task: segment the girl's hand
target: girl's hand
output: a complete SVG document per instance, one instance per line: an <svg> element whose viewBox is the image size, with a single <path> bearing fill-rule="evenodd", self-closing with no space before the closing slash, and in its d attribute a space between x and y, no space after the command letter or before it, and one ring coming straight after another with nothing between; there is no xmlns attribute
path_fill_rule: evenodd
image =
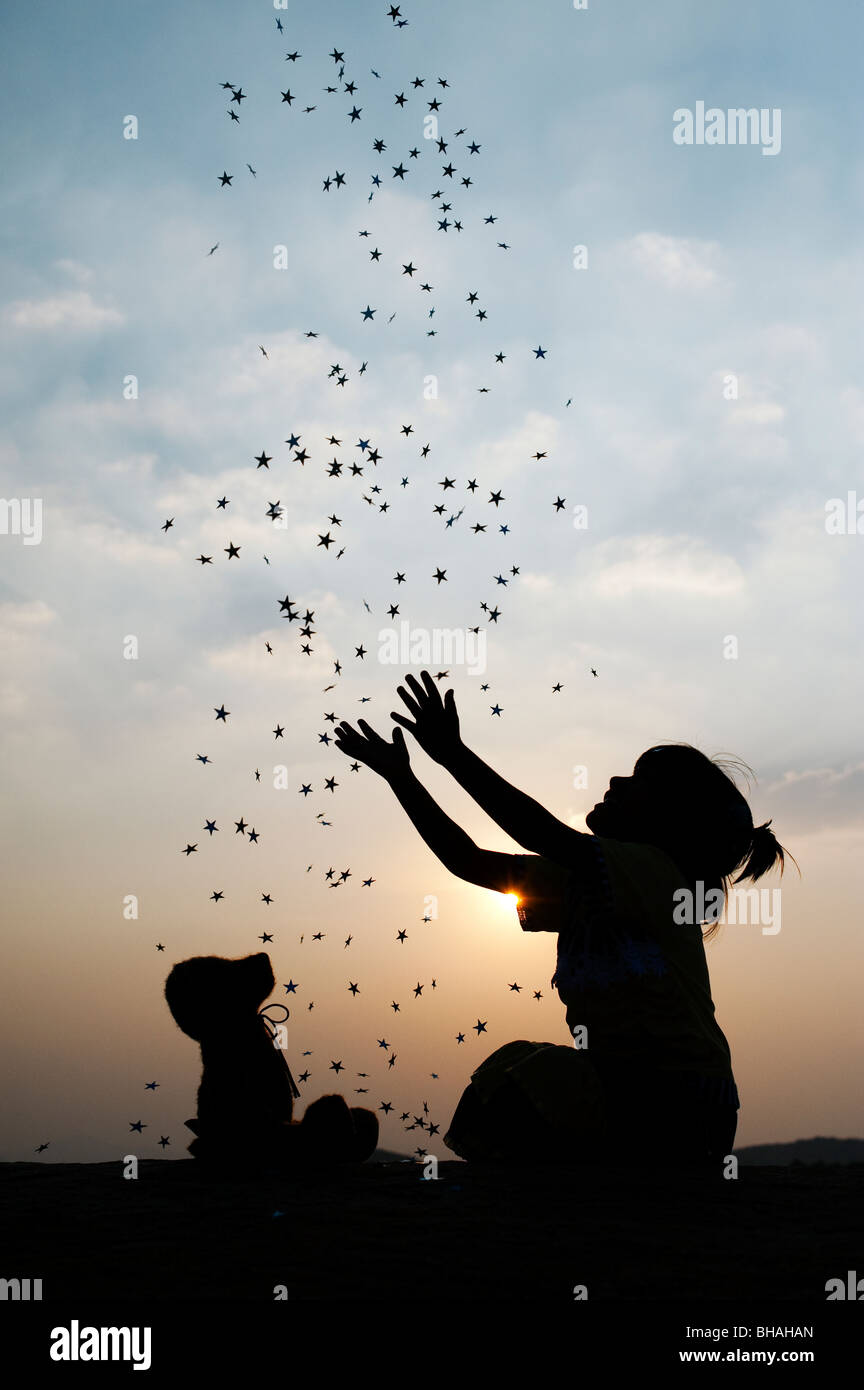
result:
<svg viewBox="0 0 864 1390"><path fill-rule="evenodd" d="M375 732L365 720L358 719L358 724L363 732L358 732L347 722L340 723L335 731L335 742L337 747L352 759L365 763L388 781L409 769L410 765L409 755L401 729L394 729L392 742L388 742Z"/></svg>
<svg viewBox="0 0 864 1390"><path fill-rule="evenodd" d="M397 713L391 711L391 716L397 723L410 730L426 753L437 762L446 765L450 756L461 744L458 717L453 689L448 689L443 702L437 686L429 671L422 671L423 684L413 675L406 676L406 682L411 688L411 694L402 686L398 687L397 692L415 719L414 723Z"/></svg>

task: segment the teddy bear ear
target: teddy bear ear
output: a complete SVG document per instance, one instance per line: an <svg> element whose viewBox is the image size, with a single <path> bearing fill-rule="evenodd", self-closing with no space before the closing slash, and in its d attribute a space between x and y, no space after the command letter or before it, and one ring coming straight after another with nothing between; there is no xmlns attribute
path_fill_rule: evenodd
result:
<svg viewBox="0 0 864 1390"><path fill-rule="evenodd" d="M245 962L254 972L256 980L260 981L262 988L266 987L267 993L271 991L275 985L275 978L269 955L265 952L260 952L253 956L248 957Z"/></svg>

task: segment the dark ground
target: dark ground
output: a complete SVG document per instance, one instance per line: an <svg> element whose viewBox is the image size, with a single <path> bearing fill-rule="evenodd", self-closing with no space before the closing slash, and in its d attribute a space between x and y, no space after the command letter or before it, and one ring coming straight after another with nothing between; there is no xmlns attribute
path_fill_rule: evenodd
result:
<svg viewBox="0 0 864 1390"><path fill-rule="evenodd" d="M286 1285L289 1300L565 1298L572 1302L574 1285L585 1284L591 1300L798 1299L824 1306L826 1281L863 1266L864 1164L746 1168L735 1181L666 1170L634 1175L611 1169L477 1169L458 1162L441 1162L438 1181L421 1179L422 1168L406 1163L369 1164L308 1179L208 1180L190 1160L140 1162L138 1180L123 1180L121 1162L98 1164L2 1163L2 1275L43 1279L43 1298L81 1298L273 1300L274 1285Z"/></svg>

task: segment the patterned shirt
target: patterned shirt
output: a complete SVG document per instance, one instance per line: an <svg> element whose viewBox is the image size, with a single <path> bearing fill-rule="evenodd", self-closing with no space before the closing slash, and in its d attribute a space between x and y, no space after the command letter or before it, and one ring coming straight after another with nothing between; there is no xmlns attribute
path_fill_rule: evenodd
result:
<svg viewBox="0 0 864 1390"><path fill-rule="evenodd" d="M655 1075L659 1071L670 1088L674 1083L715 1103L739 1106L728 1043L716 1020L700 924L680 925L673 920L674 893L687 885L681 872L665 852L652 846L584 835L578 867L566 866L537 855L512 855L512 889L519 895L518 912L522 930L558 932L557 968L551 982L565 1006L568 1029L586 1028L588 1056L609 1074Z"/></svg>

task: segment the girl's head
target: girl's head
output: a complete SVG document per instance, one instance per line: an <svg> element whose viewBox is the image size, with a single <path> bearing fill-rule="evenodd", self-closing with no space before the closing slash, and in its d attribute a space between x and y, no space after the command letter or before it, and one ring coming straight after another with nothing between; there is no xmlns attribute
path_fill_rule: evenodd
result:
<svg viewBox="0 0 864 1390"><path fill-rule="evenodd" d="M703 881L706 891L719 888L726 895L729 885L745 879L757 880L779 863L782 872L786 854L767 824L754 828L750 806L724 767L733 765L749 771L743 764L715 762L688 744L659 744L647 750L637 760L630 778L612 777L607 793L585 818L591 832L610 839L653 844L667 852L690 879Z"/></svg>

